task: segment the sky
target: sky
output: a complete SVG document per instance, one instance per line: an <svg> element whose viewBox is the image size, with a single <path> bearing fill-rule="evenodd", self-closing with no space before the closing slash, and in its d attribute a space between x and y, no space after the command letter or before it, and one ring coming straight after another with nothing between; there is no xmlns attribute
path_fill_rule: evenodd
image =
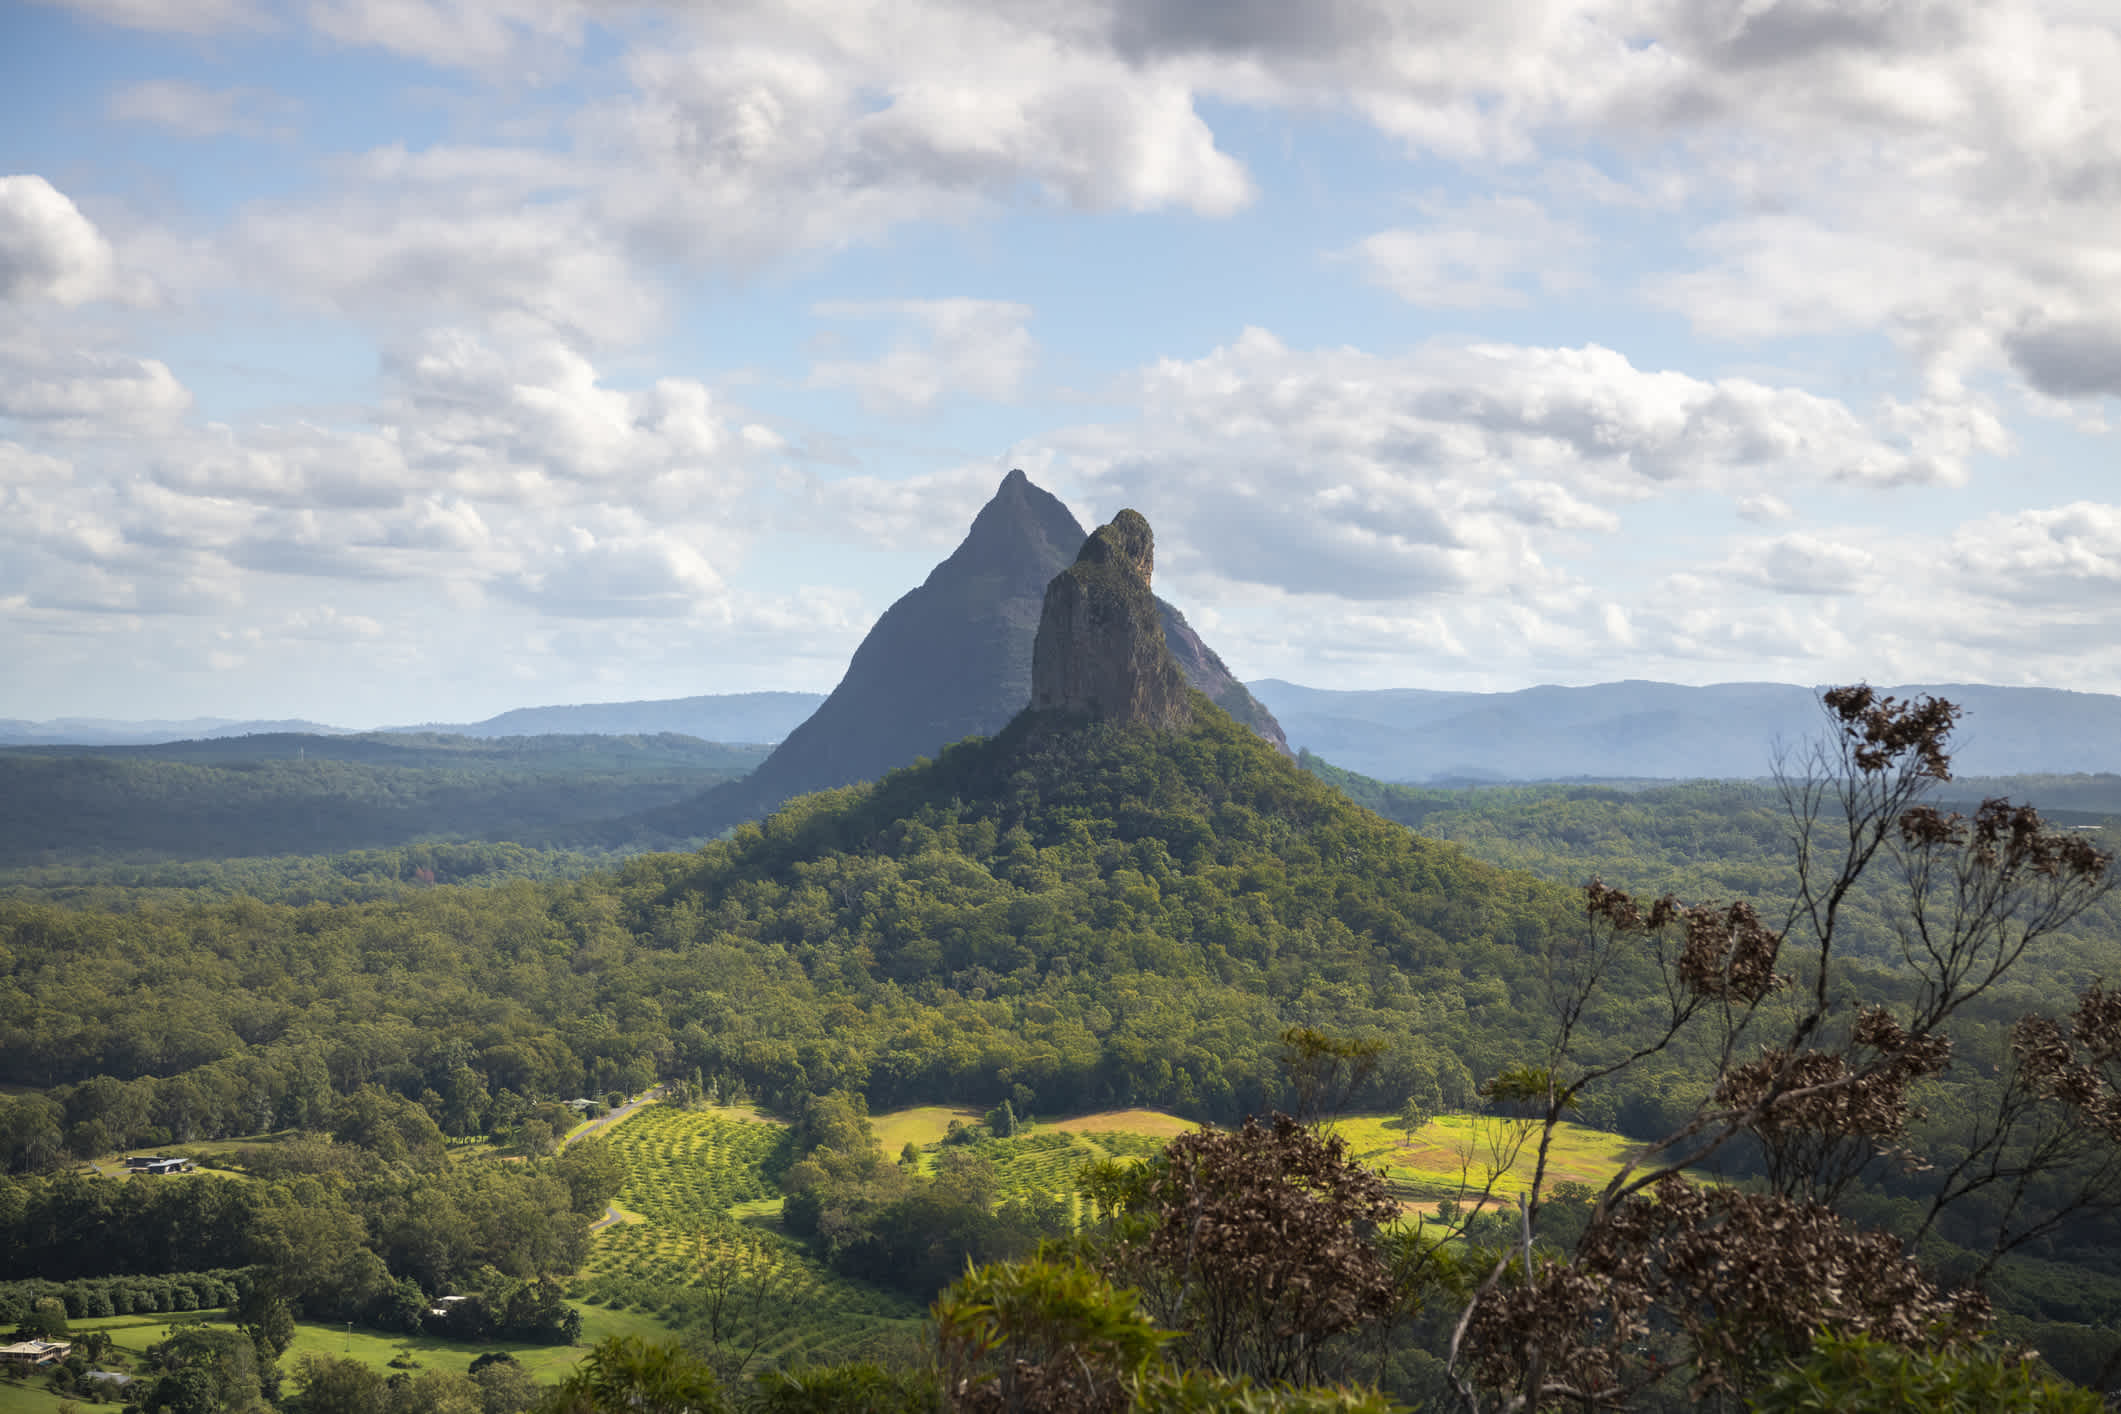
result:
<svg viewBox="0 0 2121 1414"><path fill-rule="evenodd" d="M1483 690L1610 681L1985 682L2121 691L2121 5L2097 0L751 0L622 4L591 0L0 0L0 717L301 717L347 726L478 718L515 706L831 686L875 616L947 554L1008 469L1020 466L1093 525L1131 504L1158 533L1157 584L1244 679Z"/></svg>

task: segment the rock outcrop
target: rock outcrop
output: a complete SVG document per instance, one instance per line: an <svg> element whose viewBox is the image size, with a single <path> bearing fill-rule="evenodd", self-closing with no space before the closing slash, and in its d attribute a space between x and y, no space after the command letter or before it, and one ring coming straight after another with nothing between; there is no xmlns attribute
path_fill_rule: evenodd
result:
<svg viewBox="0 0 2121 1414"><path fill-rule="evenodd" d="M1032 660L1032 709L1084 715L1102 720L1172 729L1188 726L1192 719L1188 680L1168 647L1161 614L1150 587L1153 575L1153 535L1147 520L1129 508L1087 538L1073 565L1055 577L1046 589Z"/></svg>

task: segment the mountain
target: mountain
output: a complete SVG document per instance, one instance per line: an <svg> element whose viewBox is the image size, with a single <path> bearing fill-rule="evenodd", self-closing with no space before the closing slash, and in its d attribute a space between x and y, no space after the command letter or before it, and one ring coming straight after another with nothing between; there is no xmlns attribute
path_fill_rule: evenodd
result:
<svg viewBox="0 0 2121 1414"><path fill-rule="evenodd" d="M676 833L711 833L766 814L791 797L875 778L970 735L993 735L1030 701L1033 648L1048 584L1074 562L1087 537L1068 507L1013 469L975 518L963 542L917 587L892 604L859 646L835 691L746 779L705 792L698 800L657 815L652 825ZM1167 643L1188 680L1212 700L1236 705L1235 715L1279 749L1288 750L1278 726L1172 608L1157 600Z"/></svg>
<svg viewBox="0 0 2121 1414"><path fill-rule="evenodd" d="M442 733L479 738L594 734L646 736L673 733L722 743L771 743L781 741L824 701L820 694L795 692L750 692L669 699L518 708L469 724L431 724L383 729L392 732Z"/></svg>
<svg viewBox="0 0 2121 1414"><path fill-rule="evenodd" d="M1505 694L1404 690L1328 691L1267 679L1250 685L1283 723L1291 744L1352 771L1382 780L1432 783L1593 778L1760 778L1772 773L1777 742L1794 749L1815 738L1824 727L1816 689L1787 684L1737 683L1697 687L1634 680L1584 687L1543 686ZM1966 709L1958 730L1955 771L1981 776L2121 771L2121 697L2049 689L1938 683L1890 687L1895 696L1944 696Z"/></svg>

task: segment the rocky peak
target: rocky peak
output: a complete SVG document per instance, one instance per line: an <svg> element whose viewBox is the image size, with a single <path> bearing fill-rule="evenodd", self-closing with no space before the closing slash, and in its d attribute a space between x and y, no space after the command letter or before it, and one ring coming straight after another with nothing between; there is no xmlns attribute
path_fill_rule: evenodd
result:
<svg viewBox="0 0 2121 1414"><path fill-rule="evenodd" d="M1128 508L1087 538L1074 563L1048 584L1033 650L1031 706L1037 710L1058 710L1111 721L1144 723L1164 729L1186 727L1192 719L1187 678L1168 648L1159 607L1151 591L1154 536L1145 517Z"/></svg>

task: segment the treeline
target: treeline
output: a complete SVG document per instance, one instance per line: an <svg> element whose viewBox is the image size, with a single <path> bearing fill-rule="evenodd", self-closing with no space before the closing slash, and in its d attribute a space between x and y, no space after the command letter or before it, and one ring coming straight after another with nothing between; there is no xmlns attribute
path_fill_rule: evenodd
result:
<svg viewBox="0 0 2121 1414"><path fill-rule="evenodd" d="M328 853L390 846L421 839L505 839L531 844L574 835L582 825L650 811L747 772L759 752L684 738L560 738L260 737L156 747L79 749L19 748L0 751L0 868ZM624 837L620 829L611 844L669 846L670 836Z"/></svg>
<svg viewBox="0 0 2121 1414"><path fill-rule="evenodd" d="M0 869L0 896L13 895L78 908L128 912L148 904L165 908L241 897L294 905L370 902L437 885L487 885L515 880L568 880L615 866L625 855L621 851L537 848L510 842L432 842L332 854L135 862L93 861Z"/></svg>
<svg viewBox="0 0 2121 1414"><path fill-rule="evenodd" d="M236 1268L212 1271L82 1278L64 1282L41 1279L0 1282L0 1324L20 1324L30 1319L40 1301L57 1301L69 1321L143 1313L209 1310L241 1303L255 1287L252 1269Z"/></svg>

